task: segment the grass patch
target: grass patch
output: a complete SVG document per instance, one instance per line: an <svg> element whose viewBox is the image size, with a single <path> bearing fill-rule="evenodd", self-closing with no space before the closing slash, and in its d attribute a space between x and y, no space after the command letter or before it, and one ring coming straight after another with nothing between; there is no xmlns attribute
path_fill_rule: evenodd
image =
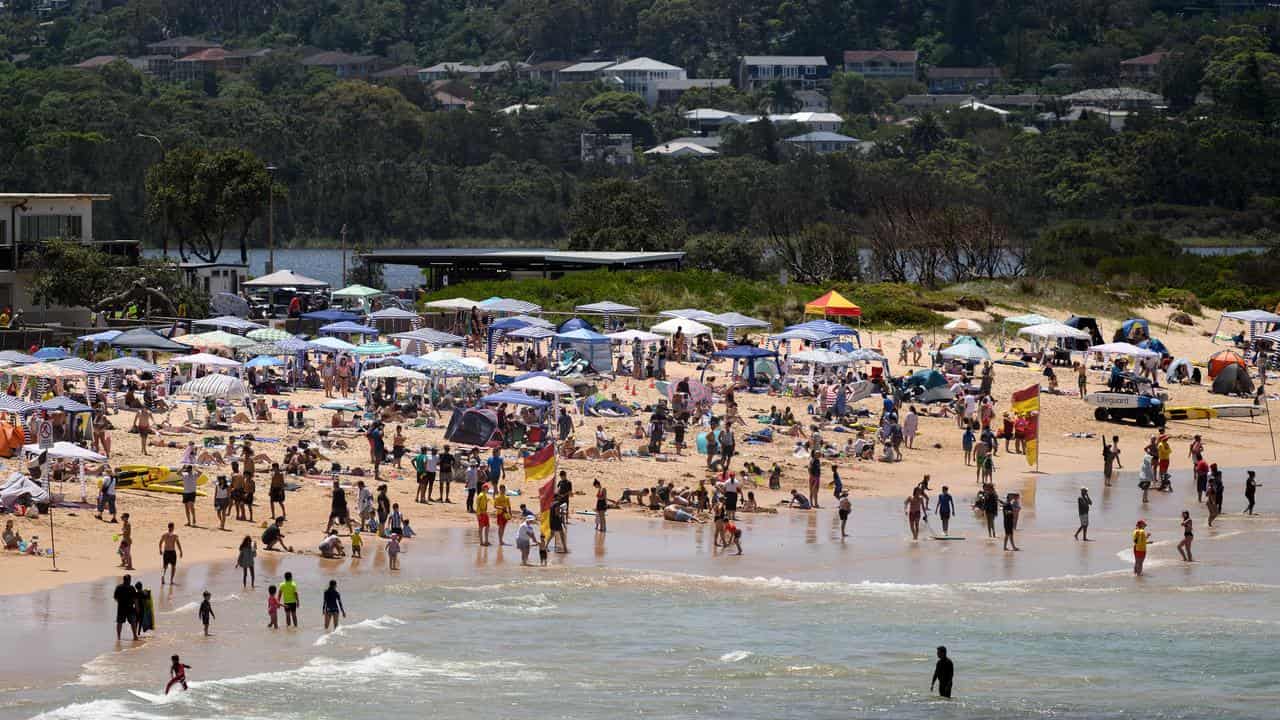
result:
<svg viewBox="0 0 1280 720"><path fill-rule="evenodd" d="M842 284L827 287L748 280L725 273L694 270L668 271L600 271L570 273L557 280L530 279L503 281L480 281L457 284L428 295L426 301L462 296L479 300L493 296L509 297L536 303L549 312L570 312L577 305L608 300L641 308L642 313L653 315L664 309L695 308L715 313L735 311L773 323L774 329L804 321L803 305L834 288L863 309L862 324L874 327L903 326L924 328L944 324L948 319L929 308L943 306L954 302L950 296L909 285L892 283Z"/></svg>

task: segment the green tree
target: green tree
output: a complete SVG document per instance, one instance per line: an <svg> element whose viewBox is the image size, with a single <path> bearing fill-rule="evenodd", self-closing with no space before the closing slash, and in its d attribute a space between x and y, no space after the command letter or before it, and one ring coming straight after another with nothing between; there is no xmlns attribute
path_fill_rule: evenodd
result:
<svg viewBox="0 0 1280 720"><path fill-rule="evenodd" d="M683 224L673 216L660 195L644 184L623 179L613 178L595 182L583 189L575 200L569 216L570 228L568 246L571 250L657 251L678 248L683 244L685 236Z"/></svg>
<svg viewBox="0 0 1280 720"><path fill-rule="evenodd" d="M55 239L42 244L31 266L36 269L32 282L32 294L34 302L71 307L94 307L106 297L126 291L137 283L160 292L176 307L185 305L191 314L203 314L209 299L198 291L185 285L175 265L158 260L145 260L135 265L118 265L120 258L106 254L95 247L74 241Z"/></svg>
<svg viewBox="0 0 1280 720"><path fill-rule="evenodd" d="M608 91L597 95L584 102L581 109L582 115L600 130L611 133L631 133L635 141L647 145L653 143L654 133L644 100L639 95L618 91Z"/></svg>
<svg viewBox="0 0 1280 720"><path fill-rule="evenodd" d="M254 223L265 213L269 193L282 194L282 189L273 185L264 162L251 152L244 150L227 150L215 152L192 148L181 148L168 153L163 160L149 169L146 181L148 199L147 214L151 222L163 224L169 232L177 235L180 255L185 259L188 251L205 262L216 262L228 239L238 245L242 264L247 261L247 240Z"/></svg>
<svg viewBox="0 0 1280 720"><path fill-rule="evenodd" d="M885 108L891 100L885 87L880 83L868 80L858 73L837 72L832 76L831 107L833 111L842 114L851 114L864 115L876 113Z"/></svg>
<svg viewBox="0 0 1280 720"><path fill-rule="evenodd" d="M1182 112L1192 107L1200 90L1205 70L1205 63L1199 52L1193 47L1184 46L1171 51L1160 66L1160 92L1167 99L1171 112Z"/></svg>

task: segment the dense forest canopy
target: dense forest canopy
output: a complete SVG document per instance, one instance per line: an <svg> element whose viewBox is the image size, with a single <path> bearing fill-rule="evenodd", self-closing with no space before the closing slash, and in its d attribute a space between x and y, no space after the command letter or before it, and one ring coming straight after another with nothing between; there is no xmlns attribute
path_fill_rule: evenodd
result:
<svg viewBox="0 0 1280 720"><path fill-rule="evenodd" d="M467 238L508 239L594 248L684 247L694 265L757 274L788 266L812 282L864 272L852 245L871 255L876 276L937 283L1036 267L1032 244L1062 223L1131 228L1147 237L1269 238L1280 204L1280 51L1275 10L1222 15L1214 3L1082 0L980 3L975 0L511 0L504 2L445 0L142 0L73 3L69 13L43 18L32 0L17 0L0 17L0 83L0 186L7 190L109 192L115 199L98 207L99 236L157 241L176 231L158 212L148 214L147 171L172 152L244 150L275 167L277 238L333 238L345 224L355 244L416 243ZM1121 59L1156 50L1172 52L1156 76L1134 83L1165 96L1168 107L1130 114L1121 132L1097 115L1030 128L1052 104L1003 118L978 110L914 113L896 103L903 95L924 90L913 80L883 82L838 71L830 83L831 109L845 119L841 132L871 142L862 151L799 157L781 151L781 139L800 131L784 123L753 123L724 132L720 157L702 162L638 158L632 167L583 163L579 141L583 132L630 132L640 147L690 133L681 112L698 106L757 113L785 102L786 88L691 90L676 105L654 108L602 84L550 87L515 75L449 90L469 96L470 110L446 112L429 87L412 76L368 84L298 63L304 46L376 54L396 63L649 57L681 65L694 77L730 77L740 54L822 54L838 69L843 50L865 48L918 49L922 66L1000 66L1005 80L991 92L1060 94L1087 87L1115 87ZM244 71L183 83L158 81L119 61L89 72L67 66L95 55L142 55L150 42L182 35L215 39L228 47L277 49ZM518 113L497 112L515 102L538 106Z"/></svg>

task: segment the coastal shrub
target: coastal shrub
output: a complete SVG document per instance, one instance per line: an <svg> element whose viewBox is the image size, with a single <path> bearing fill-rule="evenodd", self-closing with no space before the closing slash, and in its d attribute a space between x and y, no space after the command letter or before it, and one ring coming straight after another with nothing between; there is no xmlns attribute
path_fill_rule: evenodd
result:
<svg viewBox="0 0 1280 720"><path fill-rule="evenodd" d="M1226 287L1216 290L1204 299L1204 304L1213 308L1227 310L1237 310L1252 307L1249 296L1242 289L1234 287Z"/></svg>
<svg viewBox="0 0 1280 720"><path fill-rule="evenodd" d="M1199 300L1193 292L1184 289L1167 287L1157 291L1156 298L1161 302L1173 306L1186 313L1196 315L1200 315L1202 310Z"/></svg>

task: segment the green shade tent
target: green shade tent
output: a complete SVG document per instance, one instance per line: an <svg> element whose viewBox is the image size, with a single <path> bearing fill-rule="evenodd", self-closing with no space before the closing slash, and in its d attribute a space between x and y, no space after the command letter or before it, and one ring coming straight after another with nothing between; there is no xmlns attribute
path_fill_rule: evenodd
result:
<svg viewBox="0 0 1280 720"><path fill-rule="evenodd" d="M336 291L331 294L332 298L360 299L377 295L382 294L382 291L359 284L354 284Z"/></svg>
<svg viewBox="0 0 1280 720"><path fill-rule="evenodd" d="M287 339L293 336L285 331L273 328L262 328L264 329L253 330L246 334L249 339L260 342L274 342Z"/></svg>

